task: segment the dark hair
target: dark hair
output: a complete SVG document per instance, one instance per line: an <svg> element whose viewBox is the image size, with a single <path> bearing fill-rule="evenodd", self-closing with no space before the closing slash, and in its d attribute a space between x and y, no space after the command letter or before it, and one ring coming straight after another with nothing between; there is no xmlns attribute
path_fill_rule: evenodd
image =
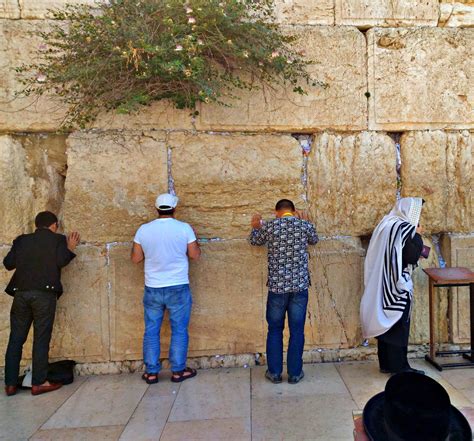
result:
<svg viewBox="0 0 474 441"><path fill-rule="evenodd" d="M285 199L283 199L278 201L275 207L276 212L277 211L285 209L288 209L292 211L295 211L295 207L293 202L291 200Z"/></svg>
<svg viewBox="0 0 474 441"><path fill-rule="evenodd" d="M164 210L162 209L157 209L159 215L162 216L169 216L174 214L175 210L175 208L172 208Z"/></svg>
<svg viewBox="0 0 474 441"><path fill-rule="evenodd" d="M48 228L52 225L58 222L58 220L55 214L49 211L43 211L45 212L41 212L36 216L35 221L35 226L38 228Z"/></svg>

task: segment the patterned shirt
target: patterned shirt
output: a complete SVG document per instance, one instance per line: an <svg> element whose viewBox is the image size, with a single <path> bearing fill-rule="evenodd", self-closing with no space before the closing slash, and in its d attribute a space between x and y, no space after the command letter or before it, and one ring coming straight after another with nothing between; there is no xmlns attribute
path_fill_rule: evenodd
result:
<svg viewBox="0 0 474 441"><path fill-rule="evenodd" d="M308 265L308 245L315 245L318 241L318 236L314 225L307 221L292 216L278 218L264 223L260 229L253 229L250 235L250 244L255 245L268 245L268 279L267 286L271 292L276 293L298 292L307 289L310 284L310 279Z"/></svg>

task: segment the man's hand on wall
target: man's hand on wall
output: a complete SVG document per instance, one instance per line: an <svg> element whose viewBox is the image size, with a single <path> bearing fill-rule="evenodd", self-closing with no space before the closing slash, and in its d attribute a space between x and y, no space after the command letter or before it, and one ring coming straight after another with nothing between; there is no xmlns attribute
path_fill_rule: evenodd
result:
<svg viewBox="0 0 474 441"><path fill-rule="evenodd" d="M308 221L310 220L308 212L305 210L297 210L295 214L296 214L296 218L297 217L300 219Z"/></svg>
<svg viewBox="0 0 474 441"><path fill-rule="evenodd" d="M251 221L251 225L253 229L260 229L262 225L262 216L259 214L254 214L252 217Z"/></svg>
<svg viewBox="0 0 474 441"><path fill-rule="evenodd" d="M70 251L74 251L77 245L79 244L80 240L80 236L78 232L71 232L67 238L67 244L68 248Z"/></svg>

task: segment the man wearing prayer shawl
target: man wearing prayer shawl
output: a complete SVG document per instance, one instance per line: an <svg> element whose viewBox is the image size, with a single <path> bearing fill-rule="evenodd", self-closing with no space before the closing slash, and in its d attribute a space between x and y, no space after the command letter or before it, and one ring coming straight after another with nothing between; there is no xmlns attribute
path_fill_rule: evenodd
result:
<svg viewBox="0 0 474 441"><path fill-rule="evenodd" d="M378 341L378 354L380 371L384 373L397 373L405 371L417 371L410 367L407 358L407 350L409 337L410 319L413 300L413 289L412 274L422 253L423 245L419 223L423 202L422 198L403 198L398 200L390 213L383 218L374 231L370 242L365 261L364 280L365 288L360 307L361 322L364 338L376 337Z"/></svg>

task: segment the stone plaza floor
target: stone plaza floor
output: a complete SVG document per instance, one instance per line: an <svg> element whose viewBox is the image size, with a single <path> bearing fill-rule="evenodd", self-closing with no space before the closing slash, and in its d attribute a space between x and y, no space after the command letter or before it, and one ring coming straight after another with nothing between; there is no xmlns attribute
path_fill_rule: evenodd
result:
<svg viewBox="0 0 474 441"><path fill-rule="evenodd" d="M304 364L305 379L297 385L282 384L273 385L264 378L265 367L239 368L223 368L198 371L198 376L179 385L169 382L170 374L166 372L160 374L160 383L148 386L137 373L130 374L78 377L74 383L55 392L35 397L27 391L20 391L16 396L8 397L2 394L0 400L0 439L9 441L26 440L87 440L160 441L183 440L292 440L353 441L353 412L362 409L369 398L384 389L388 376L380 373L375 362ZM474 414L474 369L448 370L440 373L421 360L412 360L413 367L423 369L446 388L452 401L472 422Z"/></svg>

